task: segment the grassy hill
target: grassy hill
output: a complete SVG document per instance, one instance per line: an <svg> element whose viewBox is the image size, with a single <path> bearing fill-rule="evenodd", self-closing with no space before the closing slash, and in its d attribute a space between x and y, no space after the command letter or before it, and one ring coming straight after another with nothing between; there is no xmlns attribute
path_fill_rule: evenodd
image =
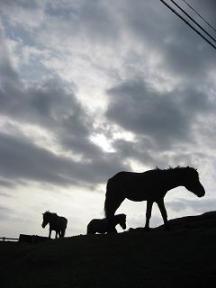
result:
<svg viewBox="0 0 216 288"><path fill-rule="evenodd" d="M115 235L98 235L88 236L84 235L68 238L43 242L35 244L15 243L0 243L0 283L2 288L7 287L33 288L46 287L54 288L59 287L81 288L96 287L104 288L113 287L167 287L195 287L191 285L202 287L209 287L216 281L216 212L210 212L199 216L187 217L176 219L170 221L170 231L165 231L161 226L146 233L142 228Z"/></svg>

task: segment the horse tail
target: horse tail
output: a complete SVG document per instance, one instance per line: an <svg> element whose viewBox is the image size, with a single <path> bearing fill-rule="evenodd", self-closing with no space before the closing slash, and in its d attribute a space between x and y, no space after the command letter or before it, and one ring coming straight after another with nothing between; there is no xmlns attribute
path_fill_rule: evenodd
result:
<svg viewBox="0 0 216 288"><path fill-rule="evenodd" d="M65 228L66 230L67 226L68 221L65 217Z"/></svg>
<svg viewBox="0 0 216 288"><path fill-rule="evenodd" d="M67 227L68 220L66 218L62 217L62 219L63 225L61 226L63 226L61 230L61 237L63 238L65 236L65 232Z"/></svg>
<svg viewBox="0 0 216 288"><path fill-rule="evenodd" d="M104 207L105 217L108 218L109 218L114 215L114 214L111 208L112 198L112 197L111 180L109 179L106 186L106 191L105 198Z"/></svg>
<svg viewBox="0 0 216 288"><path fill-rule="evenodd" d="M94 234L92 230L91 224L90 222L87 226L87 234Z"/></svg>
<svg viewBox="0 0 216 288"><path fill-rule="evenodd" d="M87 228L86 234L90 234L90 229L88 225Z"/></svg>
<svg viewBox="0 0 216 288"><path fill-rule="evenodd" d="M118 187L118 177L117 179L118 174L111 178L109 179L107 183L105 199L104 206L105 217L108 218L112 218L117 210L121 203L124 199L122 196L120 189Z"/></svg>

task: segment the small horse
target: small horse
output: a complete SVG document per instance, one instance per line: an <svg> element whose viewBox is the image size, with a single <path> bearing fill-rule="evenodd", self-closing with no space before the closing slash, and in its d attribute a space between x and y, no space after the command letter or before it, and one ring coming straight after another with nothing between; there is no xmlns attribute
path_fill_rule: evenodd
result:
<svg viewBox="0 0 216 288"><path fill-rule="evenodd" d="M94 234L98 232L99 233L117 233L117 231L115 227L118 223L125 231L126 227L126 215L124 214L117 214L119 215L115 215L109 219L103 218L105 219L95 219L91 220L87 226L87 234Z"/></svg>
<svg viewBox="0 0 216 288"><path fill-rule="evenodd" d="M177 167L162 170L160 169L149 170L143 173L123 172L118 173L108 180L104 207L106 218L114 217L113 216L120 205L126 198L133 201L147 201L146 220L145 228L149 230L149 224L153 203L156 202L160 210L166 228L168 228L167 212L164 203L164 198L167 192L172 189L179 186L183 186L190 191L199 197L205 196L205 191L199 180L199 176L197 170L191 167Z"/></svg>
<svg viewBox="0 0 216 288"><path fill-rule="evenodd" d="M59 216L55 213L52 213L48 211L47 210L44 214L43 212L43 218L42 227L45 228L45 227L49 222L49 238L51 238L51 233L53 229L56 233L55 238L60 237L58 238L63 238L65 234L65 232L67 225L68 220L64 217Z"/></svg>

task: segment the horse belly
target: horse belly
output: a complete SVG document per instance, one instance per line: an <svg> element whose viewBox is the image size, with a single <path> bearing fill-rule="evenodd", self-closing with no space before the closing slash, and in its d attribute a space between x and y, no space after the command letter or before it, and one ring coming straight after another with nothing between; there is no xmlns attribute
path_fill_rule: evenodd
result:
<svg viewBox="0 0 216 288"><path fill-rule="evenodd" d="M94 219L96 220L92 220L92 222L90 224L90 229L92 232L93 230L95 234L97 232L100 233L105 233L107 232L107 228L106 230L107 226L106 223L102 220Z"/></svg>
<svg viewBox="0 0 216 288"><path fill-rule="evenodd" d="M139 202L141 201L154 200L155 196L156 196L154 192L150 189L146 190L139 190L129 189L131 190L127 191L126 196L127 199L133 201Z"/></svg>

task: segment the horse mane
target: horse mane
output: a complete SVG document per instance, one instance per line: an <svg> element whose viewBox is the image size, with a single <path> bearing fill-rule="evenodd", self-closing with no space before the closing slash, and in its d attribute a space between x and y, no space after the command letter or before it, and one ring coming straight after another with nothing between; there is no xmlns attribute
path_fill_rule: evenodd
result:
<svg viewBox="0 0 216 288"><path fill-rule="evenodd" d="M49 211L47 211L42 214L44 215L57 216L58 216L57 213L53 213Z"/></svg>
<svg viewBox="0 0 216 288"><path fill-rule="evenodd" d="M122 219L123 220L124 219L125 221L126 217L126 214L123 213L121 214L114 215L114 218L121 220Z"/></svg>
<svg viewBox="0 0 216 288"><path fill-rule="evenodd" d="M181 166L177 166L175 167L170 167L166 169L161 169L157 167L156 168L152 170L152 172L159 173L164 173L162 172L168 173L166 172L173 173L171 172L175 173L177 172L181 173L181 172L185 173L185 171L187 171L193 173L197 173L195 174L199 173L196 171L198 170L190 166L186 166L182 167Z"/></svg>

